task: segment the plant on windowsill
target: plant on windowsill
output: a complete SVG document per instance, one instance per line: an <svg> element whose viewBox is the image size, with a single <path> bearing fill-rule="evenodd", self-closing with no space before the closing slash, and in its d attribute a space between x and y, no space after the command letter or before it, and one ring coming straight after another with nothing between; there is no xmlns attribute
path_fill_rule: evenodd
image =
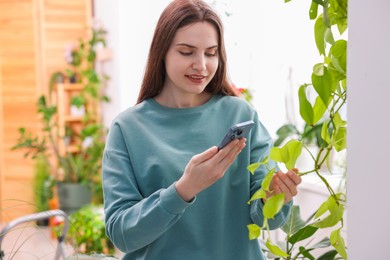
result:
<svg viewBox="0 0 390 260"><path fill-rule="evenodd" d="M85 106L85 112L77 130L72 129L71 125L66 125L66 136L61 136L57 122L58 108L51 98L51 92L55 91L55 84L63 80L69 83L69 79L64 78L65 73L55 72L51 81L49 98L42 94L38 99L37 106L39 115L42 120L42 131L35 135L24 128L19 128L20 135L16 145L11 149L25 149L25 157L35 158L39 156L45 156L50 163L51 177L57 188L60 201L60 207L68 214L85 204L91 203L92 191L94 191L93 197L96 202L102 202L101 181L101 161L105 143L106 130L100 122L100 115L97 107L100 102L109 102L108 98L102 93L102 89L108 77L104 75L99 75L94 67L97 56L96 51L97 46L101 44L105 46L105 31L100 29L94 29L89 40L80 40L79 47L72 50L72 57L77 57L77 62L68 60L71 71L77 76L77 83L83 87L77 95L73 95L71 103ZM59 143L64 139L71 139L75 148L61 153ZM62 194L69 198L73 197L80 205L74 206L65 206L61 201ZM77 190L81 188L81 195L76 195L74 191L60 191L66 186L74 186Z"/></svg>
<svg viewBox="0 0 390 260"><path fill-rule="evenodd" d="M322 174L320 170L329 158L331 151L346 151L346 134L347 122L339 112L346 106L347 99L346 94L346 69L347 41L342 39L335 41L331 30L336 26L341 36L347 29L347 0L313 0L309 11L310 19L316 19L314 27L314 33L317 49L324 58L323 62L314 65L310 84L303 84L299 89L298 94L300 106L300 115L308 127L303 133L294 133L294 128L288 129L286 137L292 133L297 134L302 138L290 140L281 147L275 147L271 149L270 156L258 162L248 166L248 170L253 174L258 167L265 167L268 172L263 181L262 186L252 197L248 203L253 200L266 198L266 192L270 192L269 185L276 169L268 166L269 159L283 164L288 169L293 169L304 148L313 160L313 169L298 173L302 176L312 173L316 175L328 190L330 195L328 199L322 203L308 222L296 221L300 216L293 212L287 222L291 224L285 240L282 246L272 241L269 230L268 220L273 218L280 211L284 204L284 194L277 194L267 199L263 208L264 224L261 228L255 224L248 224L249 239L258 239L262 230L266 231L267 237L265 244L266 250L276 259L315 259L313 252L314 248L307 245L298 245L303 242L312 240L319 229L331 228L330 239L325 239L315 248L331 244L333 249L322 255L320 259L347 259L347 253L344 239L341 235L341 230L344 226L344 213L346 205L346 196L344 192L336 192ZM320 131L316 127L322 118L320 136L319 149L317 154L313 154L307 147L303 137L304 133ZM316 100L310 100L307 90L313 88L316 94ZM317 14L319 6L323 7L323 14ZM283 135L280 131L279 137ZM287 130L283 128L279 131Z"/></svg>

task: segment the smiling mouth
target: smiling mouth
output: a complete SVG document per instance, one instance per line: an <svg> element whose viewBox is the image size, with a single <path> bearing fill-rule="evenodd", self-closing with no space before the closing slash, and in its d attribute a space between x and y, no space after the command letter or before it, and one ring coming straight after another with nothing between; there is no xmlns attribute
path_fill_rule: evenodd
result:
<svg viewBox="0 0 390 260"><path fill-rule="evenodd" d="M191 75L186 75L187 79L191 82L195 84L202 84L204 83L206 78L205 76Z"/></svg>
<svg viewBox="0 0 390 260"><path fill-rule="evenodd" d="M186 77L188 77L190 79L197 80L201 80L205 78L205 76L193 75L186 75Z"/></svg>

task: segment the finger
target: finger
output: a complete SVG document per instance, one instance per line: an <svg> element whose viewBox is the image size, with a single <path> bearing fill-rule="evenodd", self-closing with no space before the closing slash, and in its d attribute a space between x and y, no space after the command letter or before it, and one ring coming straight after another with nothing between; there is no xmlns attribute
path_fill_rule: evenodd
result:
<svg viewBox="0 0 390 260"><path fill-rule="evenodd" d="M218 163L224 159L234 148L239 142L239 141L240 140L236 139L232 141L223 148L220 150L215 158L216 162Z"/></svg>
<svg viewBox="0 0 390 260"><path fill-rule="evenodd" d="M221 164L226 165L224 166L229 166L233 163L237 156L242 150L246 145L245 143L246 139L240 139L238 143L234 146L232 148L226 155L226 156L222 158L219 162Z"/></svg>
<svg viewBox="0 0 390 260"><path fill-rule="evenodd" d="M193 163L198 164L208 160L218 153L218 148L215 146L213 146L205 151L192 157L192 159Z"/></svg>
<svg viewBox="0 0 390 260"><path fill-rule="evenodd" d="M297 195L297 185L291 180L289 176L280 172L278 172L278 176L280 180L281 180L279 185L281 188L283 192L288 193L293 196Z"/></svg>
<svg viewBox="0 0 390 260"><path fill-rule="evenodd" d="M292 171L288 171L287 174L288 177L297 185L299 185L302 181L301 175L300 177L297 173L296 175L296 171L295 173L294 168Z"/></svg>

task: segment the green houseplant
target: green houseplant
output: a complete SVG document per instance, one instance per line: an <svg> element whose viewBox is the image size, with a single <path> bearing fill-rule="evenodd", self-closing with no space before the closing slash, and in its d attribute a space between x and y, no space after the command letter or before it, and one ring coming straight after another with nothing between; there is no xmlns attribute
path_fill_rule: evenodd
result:
<svg viewBox="0 0 390 260"><path fill-rule="evenodd" d="M323 183L329 192L329 198L320 205L313 215L313 218L306 222L301 221L287 232L285 246L281 246L273 241L269 232L268 219L272 219L282 207L284 203L284 194L275 195L267 199L263 208L264 220L264 225L260 227L254 224L248 225L249 239L257 239L263 230L267 231L267 237L265 245L266 250L272 254L274 259L315 259L311 252L315 249L309 245L305 246L297 246L299 242L313 239L318 229L328 228L332 229L329 239L325 238L317 247L330 245L334 247L320 258L323 259L347 259L346 243L341 235L341 230L344 226L344 213L346 205L346 196L344 192L336 192L331 186L320 170L329 158L330 154L333 150L340 152L346 149L346 136L347 120L341 116L340 110L345 107L347 98L346 69L346 57L347 41L343 39L335 40L332 31L336 26L341 36L347 29L347 5L347 0L312 0L309 13L310 19L315 20L314 31L315 42L320 55L324 58L322 62L315 64L312 72L311 83L303 84L298 91L300 115L306 124L305 130L301 133L293 126L283 126L278 133L280 144L286 138L296 134L296 139L292 138L281 147L276 147L271 150L270 158L275 161L284 164L287 169L293 169L304 148L309 153L313 163L312 169L304 172L299 172L301 176L312 173L316 175ZM249 201L266 197L266 192L271 192L269 186L276 168L268 168L268 157L264 160L248 166L248 170L253 174L258 167L266 167L269 171L264 180L261 189L256 192ZM319 149L315 155L307 148L307 141L310 133L317 137ZM307 93L309 88L315 91L316 96L313 101ZM318 15L319 6L324 10L322 14ZM298 215L293 212L292 217L298 219ZM287 222L291 221L291 217Z"/></svg>
<svg viewBox="0 0 390 260"><path fill-rule="evenodd" d="M102 93L102 88L108 77L104 75L99 75L94 69L96 58L96 45L105 44L104 36L105 30L92 30L90 39L86 41L81 40L78 48L72 50L72 55L78 60L68 61L70 69L77 77L76 83L83 85L82 90L76 95L72 96L72 104L86 105L85 113L80 123L80 131L74 131L70 125L66 125L66 136L62 136L59 131L57 119L58 107L50 98L55 85L61 79L70 82L69 78L63 77L66 73L55 72L52 77L49 96L41 95L38 99L37 105L38 113L42 121L42 131L36 135L24 128L19 129L20 135L16 145L11 149L22 149L26 150L25 157L33 158L44 156L51 164L51 177L56 186L59 196L61 209L69 213L85 204L90 203L92 198L92 191L95 191L94 196L95 201L102 202L102 195L100 187L101 177L101 161L105 143L106 130L99 120L100 116L97 107L100 101L108 101L107 97ZM67 138L71 138L77 147L76 151L70 151L60 152L59 142ZM69 198L73 196L80 205L76 206L64 206L64 198ZM76 195L76 190L69 191L64 188L69 186L81 191L80 195Z"/></svg>
<svg viewBox="0 0 390 260"><path fill-rule="evenodd" d="M39 154L34 160L34 170L35 172L33 185L34 195L34 200L35 204L36 212L41 212L49 210L49 201L52 196L51 188L51 181L50 164L47 158L43 154ZM48 219L43 221L37 221L38 226L48 226Z"/></svg>
<svg viewBox="0 0 390 260"><path fill-rule="evenodd" d="M69 231L67 237L67 242L74 247L78 254L82 254L94 252L107 255L111 255L115 253L115 249L113 245L109 239L106 235L105 230L104 214L102 205L87 205L76 211L69 216Z"/></svg>

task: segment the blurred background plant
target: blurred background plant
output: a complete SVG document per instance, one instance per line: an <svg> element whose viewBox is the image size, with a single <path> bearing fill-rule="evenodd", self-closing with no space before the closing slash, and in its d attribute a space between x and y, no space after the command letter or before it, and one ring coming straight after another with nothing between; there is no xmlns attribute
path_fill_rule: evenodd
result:
<svg viewBox="0 0 390 260"><path fill-rule="evenodd" d="M42 121L42 130L35 134L23 127L19 128L19 137L15 145L11 149L23 149L25 152L24 156L35 160L39 159L41 164L45 160L50 170L50 187L44 187L50 190L58 183L77 183L89 187L93 192L93 202L102 203L103 197L101 186L101 163L107 130L101 122L100 102L109 102L109 98L104 93L105 82L110 78L103 73L98 73L95 69L95 63L99 57L101 50L105 51L106 44L105 37L106 31L100 28L96 29L92 28L87 34L89 38L79 40L79 45L67 51L67 61L69 65L65 72L59 71L53 73L50 81L49 96L41 95L37 102L37 112ZM82 86L80 91L72 94L70 104L79 107L84 106L84 112L77 128L72 128L73 121L65 125L65 137L60 132L58 121L58 101L52 98L54 91L58 91L55 86L62 83L74 83ZM70 139L73 146L73 150L60 151L59 143L63 142L68 145ZM48 192L49 197L53 194Z"/></svg>
<svg viewBox="0 0 390 260"><path fill-rule="evenodd" d="M87 205L77 211L73 213L69 216L69 230L67 238L68 243L73 246L77 253L89 253L93 252L113 255L115 253L115 249L113 245L109 239L106 235L105 230L104 213L102 205Z"/></svg>

